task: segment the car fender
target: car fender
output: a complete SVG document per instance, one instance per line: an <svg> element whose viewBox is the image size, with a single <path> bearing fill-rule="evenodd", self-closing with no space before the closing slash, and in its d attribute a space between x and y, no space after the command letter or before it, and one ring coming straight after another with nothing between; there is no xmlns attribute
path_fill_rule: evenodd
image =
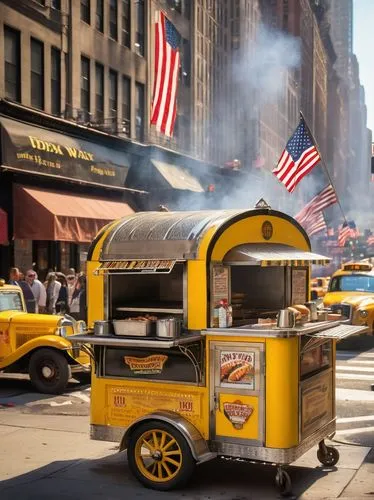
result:
<svg viewBox="0 0 374 500"><path fill-rule="evenodd" d="M12 364L18 361L27 355L31 352L39 348L51 348L66 352L73 361L72 354L72 346L70 342L64 338L56 335L46 335L42 336L39 336L26 342L15 351L0 362L0 368L3 368Z"/></svg>
<svg viewBox="0 0 374 500"><path fill-rule="evenodd" d="M127 429L121 441L119 449L121 451L125 450L128 446L129 439L132 433L141 423L157 420L171 425L184 436L193 456L197 463L202 463L216 457L216 453L210 451L207 442L196 428L195 426L182 416L175 412L166 410L159 410L146 415L135 420Z"/></svg>

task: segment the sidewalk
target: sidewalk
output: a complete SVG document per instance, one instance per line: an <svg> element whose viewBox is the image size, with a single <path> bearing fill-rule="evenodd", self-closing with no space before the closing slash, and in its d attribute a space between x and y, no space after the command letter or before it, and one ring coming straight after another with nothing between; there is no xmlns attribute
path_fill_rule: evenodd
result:
<svg viewBox="0 0 374 500"><path fill-rule="evenodd" d="M182 491L163 493L145 489L131 476L127 466L125 454L118 454L114 443L90 441L88 433L89 417L69 417L30 415L20 414L12 410L0 412L0 499L7 500L17 498L31 500L51 500L96 498L118 500L138 498L142 500L178 499L189 500L265 500L280 498L274 484L275 467L235 461L219 460L206 463L198 467L188 488ZM374 450L359 446L349 446L336 443L342 457L336 468L324 468L318 463L315 450L311 450L288 469L293 482L294 497L303 500L325 499L360 500L374 495Z"/></svg>

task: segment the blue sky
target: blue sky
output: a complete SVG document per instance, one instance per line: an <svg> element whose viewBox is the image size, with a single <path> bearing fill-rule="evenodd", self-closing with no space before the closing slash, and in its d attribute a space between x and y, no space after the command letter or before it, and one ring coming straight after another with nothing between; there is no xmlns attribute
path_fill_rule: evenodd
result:
<svg viewBox="0 0 374 500"><path fill-rule="evenodd" d="M365 88L366 103L368 111L368 127L374 132L374 55L373 51L374 39L374 0L353 0L354 10L353 39L353 49L358 58L360 70L360 79Z"/></svg>

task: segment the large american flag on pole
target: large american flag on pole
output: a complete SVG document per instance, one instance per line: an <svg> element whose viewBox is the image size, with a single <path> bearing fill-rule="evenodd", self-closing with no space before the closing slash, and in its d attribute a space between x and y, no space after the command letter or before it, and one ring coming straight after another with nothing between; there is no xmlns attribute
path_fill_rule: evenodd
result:
<svg viewBox="0 0 374 500"><path fill-rule="evenodd" d="M332 185L328 184L325 188L312 198L299 213L295 215L295 219L301 224L305 223L316 214L327 208L338 201L336 193Z"/></svg>
<svg viewBox="0 0 374 500"><path fill-rule="evenodd" d="M275 175L285 186L288 191L292 193L297 185L305 175L307 175L320 160L320 156L311 136L307 128L303 118L301 118L298 126L293 134L287 143L286 147L281 156L276 167L273 171Z"/></svg>
<svg viewBox="0 0 374 500"><path fill-rule="evenodd" d="M179 48L181 38L178 32L174 26L166 17L162 11L156 11L155 38L155 66L154 79L153 98L151 116L151 124L156 126L156 130L163 132L167 136L172 136L176 117L177 107L177 96L180 61L180 52Z"/></svg>

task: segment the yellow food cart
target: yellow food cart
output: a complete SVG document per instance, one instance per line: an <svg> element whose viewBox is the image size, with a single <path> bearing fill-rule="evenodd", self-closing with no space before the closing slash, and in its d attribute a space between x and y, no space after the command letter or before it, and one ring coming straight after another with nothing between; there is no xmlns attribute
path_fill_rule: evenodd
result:
<svg viewBox="0 0 374 500"><path fill-rule="evenodd" d="M339 457L337 450L323 442L335 432L335 341L362 330L342 320L321 318L311 322L305 315L299 322L284 327L276 322L280 312L295 304L304 304L309 301L310 264L325 264L329 259L311 252L309 239L300 225L286 214L272 210L262 199L253 210L136 213L108 225L98 234L89 251L87 264L88 290L88 334L75 336L74 341L86 345L93 359L91 414L91 438L119 442L121 451L127 449L129 468L145 486L164 491L183 485L190 477L196 465L218 456L232 457L277 464L276 483L283 493L289 492L292 480L282 466L293 462L318 442L318 458L323 464L334 465Z"/></svg>

